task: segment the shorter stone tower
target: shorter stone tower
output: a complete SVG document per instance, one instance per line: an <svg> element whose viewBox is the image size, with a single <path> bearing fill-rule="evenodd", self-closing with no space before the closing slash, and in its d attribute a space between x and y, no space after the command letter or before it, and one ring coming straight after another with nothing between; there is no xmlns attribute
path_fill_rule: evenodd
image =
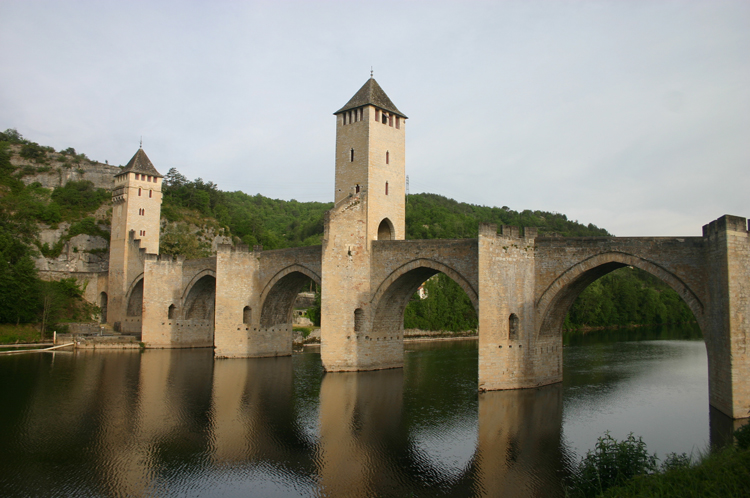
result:
<svg viewBox="0 0 750 498"><path fill-rule="evenodd" d="M155 168L142 148L141 147L114 180L108 287L109 295L107 321L117 330L130 333L140 333L140 320L142 308L143 282L143 253L159 254L160 211L162 199L161 189L163 177Z"/></svg>

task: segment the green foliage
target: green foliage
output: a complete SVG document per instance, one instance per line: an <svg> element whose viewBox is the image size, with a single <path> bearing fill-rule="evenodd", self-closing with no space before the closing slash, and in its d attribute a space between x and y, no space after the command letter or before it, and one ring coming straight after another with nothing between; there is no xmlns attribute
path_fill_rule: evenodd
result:
<svg viewBox="0 0 750 498"><path fill-rule="evenodd" d="M670 324L693 322L694 317L688 306L673 289L653 275L637 268L627 267L612 272L595 281L581 293L571 308L564 324L564 329L574 329L582 327L600 327L623 326L639 324Z"/></svg>
<svg viewBox="0 0 750 498"><path fill-rule="evenodd" d="M207 257L211 255L211 245L209 242L200 240L187 224L182 221L177 223L168 223L162 228L160 236L160 253L164 255L182 255L189 259L193 259Z"/></svg>
<svg viewBox="0 0 750 498"><path fill-rule="evenodd" d="M737 447L743 450L747 450L750 449L750 423L747 423L735 431L733 435L736 441Z"/></svg>
<svg viewBox="0 0 750 498"><path fill-rule="evenodd" d="M41 146L34 142L27 142L22 145L20 152L21 157L31 160L35 162L42 162L46 160L47 156L48 148Z"/></svg>
<svg viewBox="0 0 750 498"><path fill-rule="evenodd" d="M316 291L313 306L307 309L306 314L307 318L311 320L315 326L320 326L321 314L321 296L319 291Z"/></svg>
<svg viewBox="0 0 750 498"><path fill-rule="evenodd" d="M404 311L404 327L426 330L442 330L456 332L476 329L478 325L477 315L470 300L462 288L454 281L444 274L439 273L428 280L424 285L426 293L426 299L420 299L416 293Z"/></svg>
<svg viewBox="0 0 750 498"><path fill-rule="evenodd" d="M0 224L0 323L26 323L34 320L37 315L39 300L39 282L31 252L28 246L21 241L13 231L8 229L7 225Z"/></svg>
<svg viewBox="0 0 750 498"><path fill-rule="evenodd" d="M506 207L489 207L463 203L435 194L409 194L406 206L406 231L408 239L463 238L477 238L479 223L483 222L522 227L537 227L540 234L550 234L555 233L565 236L610 236L608 232L591 224L587 226L568 220L564 214L526 210L521 212L513 211Z"/></svg>
<svg viewBox="0 0 750 498"><path fill-rule="evenodd" d="M571 496L580 497L594 497L612 487L621 485L636 475L649 474L655 472L657 468L657 460L655 455L649 455L646 446L641 437L635 438L631 432L624 441L618 441L610 436L609 431L603 436L598 438L594 451L588 451L586 455L576 468L571 476L568 490Z"/></svg>
<svg viewBox="0 0 750 498"><path fill-rule="evenodd" d="M100 228L97 220L92 217L87 217L73 223L68 230L66 237L68 240L74 236L82 234L104 238L106 240L110 240L110 232Z"/></svg>
<svg viewBox="0 0 750 498"><path fill-rule="evenodd" d="M11 144L23 144L28 143L16 129L6 129L4 132L0 133L0 142L7 142Z"/></svg>
<svg viewBox="0 0 750 498"><path fill-rule="evenodd" d="M730 446L720 451L703 456L697 465L675 466L654 474L638 476L620 486L611 488L600 495L611 498L618 497L672 497L717 498L750 496L748 485L750 481L750 451L737 449Z"/></svg>
<svg viewBox="0 0 750 498"><path fill-rule="evenodd" d="M0 344L13 344L22 343L24 344L38 342L41 338L39 330L36 326L29 324L0 324Z"/></svg>
<svg viewBox="0 0 750 498"><path fill-rule="evenodd" d="M51 193L51 200L58 204L61 214L63 220L74 220L94 211L111 198L111 193L104 189L94 187L93 183L89 181L70 181L63 186L57 188Z"/></svg>
<svg viewBox="0 0 750 498"><path fill-rule="evenodd" d="M322 238L324 213L332 207L331 203L289 201L270 199L260 195L250 196L241 192L222 192L211 182L204 182L200 177L194 181L188 180L173 168L164 176L162 216L170 221L184 220L184 210L188 209L199 213L203 217L213 216L220 225L229 228L230 232L248 246L263 245L264 249L272 249L313 245L319 244Z"/></svg>

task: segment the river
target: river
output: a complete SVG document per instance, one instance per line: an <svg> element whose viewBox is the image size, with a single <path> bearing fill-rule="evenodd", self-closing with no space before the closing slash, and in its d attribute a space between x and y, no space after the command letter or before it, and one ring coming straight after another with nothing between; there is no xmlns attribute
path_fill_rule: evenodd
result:
<svg viewBox="0 0 750 498"><path fill-rule="evenodd" d="M561 479L607 429L620 440L630 432L643 437L651 453L696 453L726 440L734 424L725 416L708 408L706 349L698 331L691 327L667 330L646 329L602 332L565 341L563 383L538 389L477 393L477 346L475 341L406 343L405 368L375 372L323 374L319 353L312 350L283 358L214 360L210 350L85 351L5 356L0 358L0 496L348 496L562 496Z"/></svg>

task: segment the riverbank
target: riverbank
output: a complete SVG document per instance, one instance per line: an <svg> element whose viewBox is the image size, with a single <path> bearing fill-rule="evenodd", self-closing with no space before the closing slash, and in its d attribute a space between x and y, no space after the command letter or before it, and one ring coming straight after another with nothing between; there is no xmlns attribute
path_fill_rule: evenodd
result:
<svg viewBox="0 0 750 498"><path fill-rule="evenodd" d="M417 329L404 329L404 342L422 342L433 341L456 340L478 340L478 334L476 330L462 331L458 332L440 331L432 331ZM295 327L294 332L293 344L295 347L320 346L320 328Z"/></svg>
<svg viewBox="0 0 750 498"><path fill-rule="evenodd" d="M699 497L704 498L745 497L750 496L750 451L729 447L715 453L710 454L701 460L697 465L674 468L665 472L635 477L625 485L611 488L598 496L609 498L638 497Z"/></svg>

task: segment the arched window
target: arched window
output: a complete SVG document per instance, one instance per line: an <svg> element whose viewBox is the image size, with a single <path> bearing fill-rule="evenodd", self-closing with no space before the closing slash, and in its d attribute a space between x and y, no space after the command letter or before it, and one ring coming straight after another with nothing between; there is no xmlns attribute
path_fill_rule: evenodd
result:
<svg viewBox="0 0 750 498"><path fill-rule="evenodd" d="M385 195L388 195L389 193L389 185L387 181L385 184Z"/></svg>
<svg viewBox="0 0 750 498"><path fill-rule="evenodd" d="M513 312L509 317L509 339L513 340L518 339L519 320L518 316Z"/></svg>
<svg viewBox="0 0 750 498"><path fill-rule="evenodd" d="M356 184L355 189L355 193L360 193L360 185L358 184Z"/></svg>
<svg viewBox="0 0 750 498"><path fill-rule="evenodd" d="M170 320L175 318L175 312L176 308L174 304L171 304L168 309L168 319L170 319Z"/></svg>
<svg viewBox="0 0 750 498"><path fill-rule="evenodd" d="M386 151L386 164L389 164L389 151Z"/></svg>
<svg viewBox="0 0 750 498"><path fill-rule="evenodd" d="M243 324L250 324L251 322L251 316L252 312L250 307L246 305L243 309Z"/></svg>
<svg viewBox="0 0 750 498"><path fill-rule="evenodd" d="M354 312L354 331L357 332L361 331L363 328L364 317L364 313L362 309L361 308L357 308Z"/></svg>
<svg viewBox="0 0 750 498"><path fill-rule="evenodd" d="M149 190L149 198L153 197L152 196L153 191L151 190Z"/></svg>
<svg viewBox="0 0 750 498"><path fill-rule="evenodd" d="M138 191L138 195L141 196L141 188L139 188Z"/></svg>
<svg viewBox="0 0 750 498"><path fill-rule="evenodd" d="M354 160L354 151L353 147L350 151L350 162L353 162Z"/></svg>

